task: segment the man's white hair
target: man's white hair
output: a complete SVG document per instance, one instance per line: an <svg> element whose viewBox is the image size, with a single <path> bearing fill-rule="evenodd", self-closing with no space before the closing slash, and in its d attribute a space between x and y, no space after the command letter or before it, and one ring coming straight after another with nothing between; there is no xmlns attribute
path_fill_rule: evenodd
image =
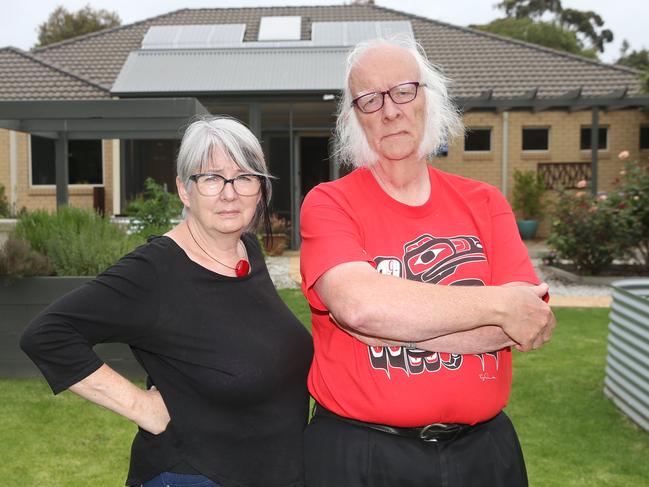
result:
<svg viewBox="0 0 649 487"><path fill-rule="evenodd" d="M358 119L358 115L352 104L353 97L350 86L350 77L359 60L367 51L384 46L395 46L403 49L414 57L420 72L418 81L425 86L426 101L426 117L424 134L418 152L418 157L429 157L446 144L451 137L462 134L464 130L459 111L449 98L447 86L450 81L428 61L422 47L411 38L395 38L393 39L377 39L357 44L348 56L343 92L338 110L335 134L335 151L334 156L338 164L354 167L373 166L378 160L378 156L370 146Z"/></svg>

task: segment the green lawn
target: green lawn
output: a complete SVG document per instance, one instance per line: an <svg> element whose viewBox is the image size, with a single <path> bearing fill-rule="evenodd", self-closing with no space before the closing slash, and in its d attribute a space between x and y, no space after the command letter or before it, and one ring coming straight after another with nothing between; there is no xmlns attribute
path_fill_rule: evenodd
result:
<svg viewBox="0 0 649 487"><path fill-rule="evenodd" d="M525 454L532 486L649 486L649 435L633 425L602 395L607 326L607 309L557 309L559 324L553 341L540 351L529 354L516 353L513 392L508 411L518 430ZM130 443L135 427L110 412L86 403L69 392L54 398L42 380L0 380L0 440L3 456L0 466L2 486L122 486L128 466ZM302 321L308 323L308 308L298 290L282 290L281 295Z"/></svg>

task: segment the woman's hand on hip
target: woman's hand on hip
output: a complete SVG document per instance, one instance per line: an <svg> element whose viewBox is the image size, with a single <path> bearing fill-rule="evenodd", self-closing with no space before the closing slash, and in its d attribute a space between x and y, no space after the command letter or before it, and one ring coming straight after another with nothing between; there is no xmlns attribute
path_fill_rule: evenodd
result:
<svg viewBox="0 0 649 487"><path fill-rule="evenodd" d="M133 420L139 427L155 435L160 434L165 431L170 421L170 416L161 394L154 385L149 389L142 392L142 396L137 407L138 411L136 416Z"/></svg>
<svg viewBox="0 0 649 487"><path fill-rule="evenodd" d="M153 434L159 434L165 431L170 420L170 416L160 392L154 387L148 390L143 390L116 372L104 363L99 369L70 387L71 391L92 402L107 408L134 422L141 428Z"/></svg>

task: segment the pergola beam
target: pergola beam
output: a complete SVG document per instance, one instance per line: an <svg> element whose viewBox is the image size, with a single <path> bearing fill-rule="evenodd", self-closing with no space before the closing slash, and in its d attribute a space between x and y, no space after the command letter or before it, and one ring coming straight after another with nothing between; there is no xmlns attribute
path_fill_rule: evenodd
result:
<svg viewBox="0 0 649 487"><path fill-rule="evenodd" d="M68 203L68 141L82 139L145 139L180 138L185 125L194 117L210 113L196 98L169 98L151 99L74 100L40 101L36 100L14 101L0 101L0 127L12 130L45 136L55 140L55 174L57 207Z"/></svg>

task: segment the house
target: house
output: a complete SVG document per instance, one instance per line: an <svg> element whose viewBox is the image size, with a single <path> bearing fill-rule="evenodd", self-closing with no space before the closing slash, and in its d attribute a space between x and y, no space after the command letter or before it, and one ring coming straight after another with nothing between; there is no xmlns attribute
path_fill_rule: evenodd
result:
<svg viewBox="0 0 649 487"><path fill-rule="evenodd" d="M454 140L432 163L444 170L486 181L510 196L514 169L533 169L543 173L548 187L571 186L581 179L591 179L598 190L610 189L622 166L616 154L627 149L635 159L649 157L649 98L640 94L636 71L373 5L302 7L184 9L128 25L93 33L27 52L11 47L0 49L0 180L14 209L54 208L62 203L100 208L108 214L119 214L149 176L174 188L174 160L183 126L196 114L227 114L246 122L261 141L272 171L279 179L275 182L273 210L292 219L296 230L300 204L306 192L318 182L338 177L342 172L330 160L330 135L335 120L336 100L342 86L345 56L355 42L380 36L404 35L416 38L432 61L453 81L450 92L461 108L468 131L464 140Z"/></svg>

